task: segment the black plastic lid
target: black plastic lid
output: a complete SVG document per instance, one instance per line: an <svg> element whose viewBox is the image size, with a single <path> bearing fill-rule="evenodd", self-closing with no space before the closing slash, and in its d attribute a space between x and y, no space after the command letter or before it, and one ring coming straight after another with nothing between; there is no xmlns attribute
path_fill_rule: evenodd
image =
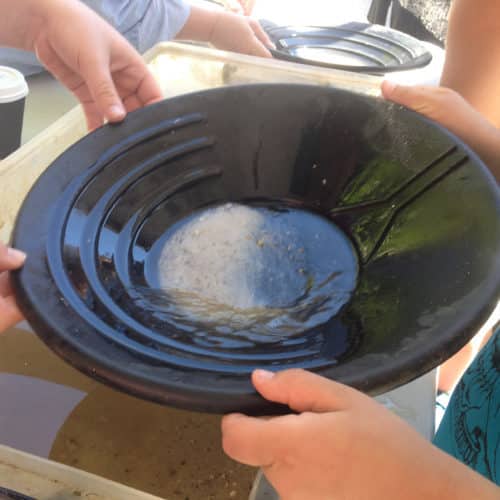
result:
<svg viewBox="0 0 500 500"><path fill-rule="evenodd" d="M292 26L278 26L268 21L262 20L261 24L277 48L271 51L274 57L294 62L351 71L369 73L383 73L413 69L425 66L431 61L432 56L419 40L396 30L379 25L354 22L332 27Z"/></svg>

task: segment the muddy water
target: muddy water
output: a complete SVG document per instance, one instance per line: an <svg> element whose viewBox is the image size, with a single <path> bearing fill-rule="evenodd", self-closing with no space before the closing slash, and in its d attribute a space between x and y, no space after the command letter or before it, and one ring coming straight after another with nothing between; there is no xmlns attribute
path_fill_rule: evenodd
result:
<svg viewBox="0 0 500 500"><path fill-rule="evenodd" d="M156 319L188 332L189 336L201 339L202 344L226 349L252 347L268 343L282 342L326 323L349 301L357 282L358 266L356 253L350 241L329 219L309 210L295 208L279 202L259 200L259 203L225 203L196 211L173 224L152 246L145 259L145 275L150 288L130 291L142 309L150 310Z"/></svg>
<svg viewBox="0 0 500 500"><path fill-rule="evenodd" d="M225 499L247 499L256 470L233 462L224 456L220 444L220 417L171 409L137 399L110 389L80 374L56 356L25 326L8 331L0 337L0 442L33 453L85 470L171 500Z"/></svg>

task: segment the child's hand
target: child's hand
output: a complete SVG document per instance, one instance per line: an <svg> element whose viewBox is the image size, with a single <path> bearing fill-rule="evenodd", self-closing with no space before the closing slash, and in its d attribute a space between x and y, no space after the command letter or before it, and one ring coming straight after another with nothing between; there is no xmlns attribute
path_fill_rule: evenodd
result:
<svg viewBox="0 0 500 500"><path fill-rule="evenodd" d="M255 5L256 0L226 0L224 2L231 11L237 13L241 13L248 16L251 15L253 9Z"/></svg>
<svg viewBox="0 0 500 500"><path fill-rule="evenodd" d="M498 181L500 180L500 130L496 128L488 121L455 91L444 87L420 86L410 86L398 85L385 80L382 85L383 96L387 99L407 107L426 116L444 126L460 138L476 152L490 169Z"/></svg>
<svg viewBox="0 0 500 500"><path fill-rule="evenodd" d="M370 398L348 387L301 370L288 370L274 375L258 370L253 373L252 380L258 392L268 400L285 404L300 414L263 419L252 418L237 414L226 416L222 422L223 448L229 456L245 464L262 467L266 476L279 493L281 500L381 499L416 500L490 498L497 498L498 490L493 484L431 445L400 419Z"/></svg>
<svg viewBox="0 0 500 500"><path fill-rule="evenodd" d="M232 51L250 55L265 57L272 57L267 47L272 47L272 42L260 25L257 20L228 12L219 11L217 14L209 40L216 48L223 50Z"/></svg>
<svg viewBox="0 0 500 500"><path fill-rule="evenodd" d="M114 122L122 120L127 112L156 101L162 98L161 90L141 57L126 40L100 17L80 2L64 0L39 2L40 22L30 35L33 39L29 49L36 51L37 56L50 72L72 91L82 104L90 130L102 125L104 120Z"/></svg>
<svg viewBox="0 0 500 500"><path fill-rule="evenodd" d="M0 243L0 333L20 321L23 317L17 306L11 289L9 271L16 269L22 266L26 258L25 254L17 250L11 249Z"/></svg>
<svg viewBox="0 0 500 500"><path fill-rule="evenodd" d="M238 1L242 8L245 15L251 15L252 12L255 5L256 0L238 0Z"/></svg>

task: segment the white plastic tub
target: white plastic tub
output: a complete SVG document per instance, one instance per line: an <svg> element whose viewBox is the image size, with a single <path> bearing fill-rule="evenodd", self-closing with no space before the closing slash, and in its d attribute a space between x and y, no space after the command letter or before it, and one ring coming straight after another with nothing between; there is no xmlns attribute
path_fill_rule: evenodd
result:
<svg viewBox="0 0 500 500"><path fill-rule="evenodd" d="M156 46L146 53L145 57L161 85L167 97L220 86L248 83L280 82L307 83L348 89L365 94L379 95L381 78L377 77L314 67L229 53L188 44L163 43ZM26 194L39 176L55 158L86 133L85 122L81 109L77 107L53 123L14 153L0 162L0 241L9 241L15 217Z"/></svg>
<svg viewBox="0 0 500 500"><path fill-rule="evenodd" d="M29 454L0 445L0 486L8 489L39 500L126 500L162 500L157 497L102 478L89 473Z"/></svg>

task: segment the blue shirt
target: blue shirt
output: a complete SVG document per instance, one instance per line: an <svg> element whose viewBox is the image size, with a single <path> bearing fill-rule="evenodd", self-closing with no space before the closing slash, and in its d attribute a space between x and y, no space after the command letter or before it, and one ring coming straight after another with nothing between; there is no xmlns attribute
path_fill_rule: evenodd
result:
<svg viewBox="0 0 500 500"><path fill-rule="evenodd" d="M494 482L500 485L500 331L498 329L470 366L455 389L434 440L436 445L456 458Z"/></svg>
<svg viewBox="0 0 500 500"><path fill-rule="evenodd" d="M141 54L159 42L173 39L186 23L190 12L190 5L182 0L81 0L98 13L122 34ZM29 52L8 48L0 48L0 64L13 67L21 71L26 75L37 73L43 70L35 55ZM83 37L82 43L86 43Z"/></svg>

